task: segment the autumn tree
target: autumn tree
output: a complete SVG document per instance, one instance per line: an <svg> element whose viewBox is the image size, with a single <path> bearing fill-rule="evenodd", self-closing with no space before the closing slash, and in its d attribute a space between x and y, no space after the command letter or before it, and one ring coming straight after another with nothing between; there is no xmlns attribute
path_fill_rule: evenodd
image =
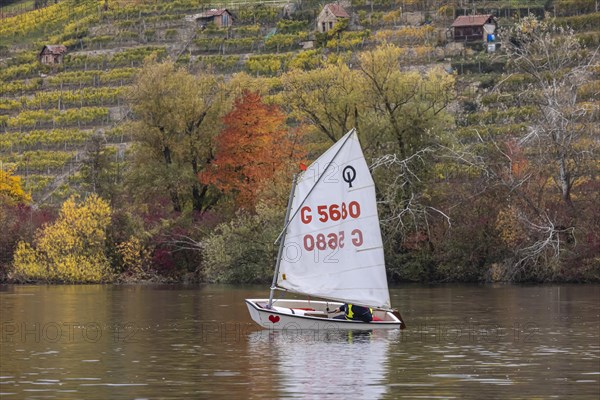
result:
<svg viewBox="0 0 600 400"><path fill-rule="evenodd" d="M295 117L314 126L333 143L353 127L357 127L365 148L374 143L391 150L401 159L405 159L443 136L447 126L452 121L445 109L454 98L454 77L440 69L433 69L423 74L403 70L402 58L405 51L394 45L386 44L360 54L358 69L353 70L344 64L331 65L308 72L294 71L282 76L286 99Z"/></svg>
<svg viewBox="0 0 600 400"><path fill-rule="evenodd" d="M538 110L530 119L526 131L512 139L515 143L502 153L511 164L511 180L503 180L511 190L511 202L498 222L502 232L517 230L525 239L516 246L512 274L521 274L534 268L545 270L547 277L559 273L560 261L577 242L576 238L586 237L598 228L588 224L597 213L592 205L596 199L599 172L597 160L600 149L597 139L598 129L594 121L599 106L580 98L581 91L590 82L593 66L597 61L597 51L590 51L581 45L573 30L555 25L553 19L539 20L534 17L526 17L509 32L506 48L510 72L522 74L531 83L519 94L520 100ZM515 224L507 224L509 212Z"/></svg>
<svg viewBox="0 0 600 400"><path fill-rule="evenodd" d="M501 103L494 106L504 113L508 106L512 114L526 110L527 120L521 127L514 126L503 127L491 124L468 127L462 130L470 132L460 147L454 148L453 158L464 167L462 188L472 188L464 197L472 210L474 204L487 202L488 215L479 220L487 220L488 238L504 249L501 261L496 264L494 275L503 280L547 280L559 277L583 279L587 276L599 276L598 251L600 220L597 216L598 189L599 183L597 129L592 122L598 106L579 97L590 78L595 55L581 46L572 30L556 27L551 19L542 21L527 17L515 26L505 37L509 74L493 90L492 97L515 99L507 106ZM511 78L518 78L521 84L516 91L507 85ZM596 272L590 271L595 262Z"/></svg>
<svg viewBox="0 0 600 400"><path fill-rule="evenodd" d="M83 188L90 192L95 193L104 198L108 199L112 199L116 192L120 177L117 174L116 166L113 162L119 155L117 152L115 155L113 149L107 146L105 135L101 132L96 132L91 137L86 146L85 152L82 158L82 162L81 175L83 183Z"/></svg>
<svg viewBox="0 0 600 400"><path fill-rule="evenodd" d="M46 210L34 209L29 205L32 200L30 194L25 191L22 186L21 177L13 174L13 169L4 170L0 168L0 281L5 278L12 262L14 251L19 241L32 237L36 228L46 222L50 217Z"/></svg>
<svg viewBox="0 0 600 400"><path fill-rule="evenodd" d="M169 196L174 210L178 212L183 210L186 204L191 204L193 210L204 212L214 201L206 186L198 181L197 176L213 157L212 139L220 124L220 114L224 100L222 79L214 75L203 73L196 76L177 66L171 61L157 62L151 59L146 62L131 91L130 98L136 121L132 126L136 143L135 166L131 179L135 191L145 198L150 192L161 196L164 192Z"/></svg>
<svg viewBox="0 0 600 400"><path fill-rule="evenodd" d="M359 112L363 99L363 95L361 90L360 77L357 72L350 69L346 64L339 64L331 65L305 72L296 70L289 72L282 77L285 92L284 96L292 112L298 119L314 126L332 142L335 142L351 129L359 125ZM362 129L357 130L362 135Z"/></svg>
<svg viewBox="0 0 600 400"><path fill-rule="evenodd" d="M564 203L568 208L573 208L572 193L574 185L581 176L587 173L588 162L592 156L589 145L596 147L591 139L594 129L592 125L593 105L580 101L578 97L578 88L584 86L590 81L593 63L597 58L597 52L590 52L581 45L573 30L554 25L552 20L541 21L533 17L526 17L511 32L506 48L509 64L513 71L524 74L532 81L531 86L521 94L540 111L531 122L528 132L520 140L521 144L530 148L535 148L542 157L538 158L539 165L551 166L554 171L552 177Z"/></svg>
<svg viewBox="0 0 600 400"><path fill-rule="evenodd" d="M445 109L454 98L454 77L438 67L424 73L403 71L402 59L404 50L392 44L385 44L359 55L359 68L365 80L364 99L367 111L378 116L372 120L380 120L378 128L384 130L390 139L394 141L396 146L395 152L400 159L404 160L430 145L437 143L439 137L443 137L448 123L452 121Z"/></svg>
<svg viewBox="0 0 600 400"><path fill-rule="evenodd" d="M22 189L21 176L14 175L14 171L10 169L5 171L3 168L0 168L0 204L8 205L27 204L31 201L31 195Z"/></svg>
<svg viewBox="0 0 600 400"><path fill-rule="evenodd" d="M441 216L443 221L448 221L443 212L432 205L426 189L441 158L436 158L441 146L449 144L453 139L448 128L453 126L453 119L446 108L454 98L454 76L438 68L431 69L425 72L407 71L404 67L405 50L391 44L386 44L359 54L357 67L353 70L343 63L308 72L294 71L281 78L286 90L285 96L295 117L315 127L325 141L334 142L352 127L357 128L367 159L371 161L381 206L380 213L387 238L388 254L397 254L410 235L428 238L427 227L432 215Z"/></svg>
<svg viewBox="0 0 600 400"><path fill-rule="evenodd" d="M32 241L38 228L52 221L55 217L54 209L50 207L44 207L40 208L22 204L11 205L5 204L0 204L0 281L4 281L8 276L11 270L15 251L19 242L23 241L28 242Z"/></svg>
<svg viewBox="0 0 600 400"><path fill-rule="evenodd" d="M268 184L278 172L286 167L290 161L302 157L299 151L297 131L290 131L285 124L286 117L277 106L265 104L260 95L256 92L245 91L241 97L236 99L233 110L222 119L225 127L216 139L216 149L215 158L207 169L200 174L200 181L204 184L211 184L226 193L234 195L239 206L250 210L254 207L258 193Z"/></svg>
<svg viewBox="0 0 600 400"><path fill-rule="evenodd" d="M95 195L91 195L78 205L73 197L63 203L58 219L53 223L42 228L38 231L33 244L22 242L18 244L14 258L13 278L25 281L33 280L67 282L99 282L110 279L109 259L106 255L106 231L111 219L111 209L107 202Z"/></svg>
<svg viewBox="0 0 600 400"><path fill-rule="evenodd" d="M384 232L387 238L388 254L399 255L404 251L408 242L419 242L430 251L433 247L430 227L433 219L439 219L442 224L448 223L448 216L432 202L431 184L435 177L434 172L437 164L441 162L441 148L453 141L448 128L453 125L453 120L446 108L454 98L454 77L442 69L434 68L425 72L407 71L403 68L404 51L395 45L385 44L359 55L359 69L363 77L364 109L362 119L370 121L371 129L379 133L374 160L372 166L381 201Z"/></svg>

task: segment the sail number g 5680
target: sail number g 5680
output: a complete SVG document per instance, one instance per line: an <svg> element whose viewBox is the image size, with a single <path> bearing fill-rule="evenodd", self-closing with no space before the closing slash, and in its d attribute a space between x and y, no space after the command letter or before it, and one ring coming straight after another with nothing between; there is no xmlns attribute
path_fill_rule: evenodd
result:
<svg viewBox="0 0 600 400"><path fill-rule="evenodd" d="M338 248L342 249L345 245L345 234L343 230L338 233L335 232L327 234L320 233L314 236L310 234L304 235L303 242L305 250L312 251L316 249L321 251L328 249L335 250ZM355 247L360 247L363 243L363 235L361 229L355 229L351 231L350 240Z"/></svg>
<svg viewBox="0 0 600 400"><path fill-rule="evenodd" d="M330 221L335 221L344 220L349 217L355 219L360 216L360 205L357 201L353 201L347 204L343 202L341 204L321 205L317 206L318 220L323 223ZM311 223L313 219L312 210L308 205L301 208L300 213L302 223L307 224Z"/></svg>

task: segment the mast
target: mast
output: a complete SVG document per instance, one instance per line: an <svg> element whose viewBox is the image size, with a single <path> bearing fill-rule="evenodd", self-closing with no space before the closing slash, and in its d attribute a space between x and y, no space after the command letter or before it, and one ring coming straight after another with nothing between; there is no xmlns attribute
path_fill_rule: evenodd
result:
<svg viewBox="0 0 600 400"><path fill-rule="evenodd" d="M284 221L285 225L284 230L278 237L279 242L279 246L277 258L276 265L272 282L270 289L269 301L267 308L271 308L276 287L277 279L281 262L282 255L284 247L285 239L285 233L287 229L288 223L288 217L289 219L292 204L297 182L297 174L294 174L292 184L291 192L289 197Z"/></svg>

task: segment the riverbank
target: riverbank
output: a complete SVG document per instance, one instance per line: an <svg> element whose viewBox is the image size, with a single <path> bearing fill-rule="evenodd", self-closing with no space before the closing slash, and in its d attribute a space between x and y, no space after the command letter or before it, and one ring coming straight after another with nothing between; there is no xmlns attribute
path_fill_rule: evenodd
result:
<svg viewBox="0 0 600 400"><path fill-rule="evenodd" d="M74 284L79 285L101 284L114 285L150 285L163 284L167 285L210 284L222 284L218 282L210 282L200 274L196 273L190 273L180 276L163 276L157 275L150 277L135 277L127 275L115 275L110 278L96 282L83 281L81 282L73 282L49 280L40 279L34 280L15 279L5 275L0 275L0 284L29 285L70 285ZM388 277L389 285L408 284L445 285L450 284L481 284L486 285L491 284L542 285L565 284L596 284L600 283L600 267L590 269L589 274L575 278L558 276L551 280L523 280L519 281L497 280L488 279L486 280L469 280L465 281L444 279L424 281L396 280ZM273 275L264 277L262 280L254 280L250 282L241 281L237 282L227 282L227 284L236 285L261 284L267 286L270 284Z"/></svg>

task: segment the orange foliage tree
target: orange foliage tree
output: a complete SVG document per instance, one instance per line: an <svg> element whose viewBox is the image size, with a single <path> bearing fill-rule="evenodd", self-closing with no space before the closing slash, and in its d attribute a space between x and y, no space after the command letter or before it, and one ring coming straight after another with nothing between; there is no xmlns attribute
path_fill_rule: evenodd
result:
<svg viewBox="0 0 600 400"><path fill-rule="evenodd" d="M247 209L253 209L259 192L274 179L278 172L284 170L292 161L300 159L303 155L297 142L298 130L290 131L285 123L286 117L278 106L265 104L258 92L245 91L235 102L233 110L223 118L225 128L216 139L216 151L214 161L198 175L202 184L211 184L225 193L234 195L238 206Z"/></svg>

